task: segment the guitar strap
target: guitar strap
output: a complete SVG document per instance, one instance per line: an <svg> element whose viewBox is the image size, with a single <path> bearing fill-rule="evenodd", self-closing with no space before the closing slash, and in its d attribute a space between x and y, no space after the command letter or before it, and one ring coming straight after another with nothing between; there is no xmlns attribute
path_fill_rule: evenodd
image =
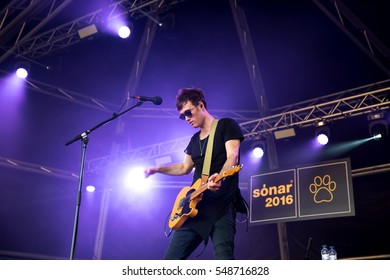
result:
<svg viewBox="0 0 390 280"><path fill-rule="evenodd" d="M206 182L209 176L210 168L212 153L213 148L215 131L217 126L218 120L214 119L211 126L208 142L206 148L205 156L202 173L202 183Z"/></svg>

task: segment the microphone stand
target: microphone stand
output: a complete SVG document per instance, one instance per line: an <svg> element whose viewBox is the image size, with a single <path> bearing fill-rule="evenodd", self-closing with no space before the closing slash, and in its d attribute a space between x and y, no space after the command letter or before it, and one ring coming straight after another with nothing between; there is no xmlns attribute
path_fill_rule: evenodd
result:
<svg viewBox="0 0 390 280"><path fill-rule="evenodd" d="M98 124L92 128L83 132L65 143L65 147L77 141L78 140L82 140L82 147L81 164L79 176L78 191L77 190L76 209L75 214L73 231L71 249L70 256L70 260L73 260L75 251L78 229L79 214L81 202L82 188L82 184L84 172L85 159L87 146L89 140L88 135L89 134L100 127L117 118L127 112L133 109L142 105L145 101L139 101L137 104L120 113L114 113L112 117Z"/></svg>
<svg viewBox="0 0 390 280"><path fill-rule="evenodd" d="M305 258L303 259L308 260L309 260L309 255L311 247L312 239L312 237L310 237L308 241L306 252Z"/></svg>

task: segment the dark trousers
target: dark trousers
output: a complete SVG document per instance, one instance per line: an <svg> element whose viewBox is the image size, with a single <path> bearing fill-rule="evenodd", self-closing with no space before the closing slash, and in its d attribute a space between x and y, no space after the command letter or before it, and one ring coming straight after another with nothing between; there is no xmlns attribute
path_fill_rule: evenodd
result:
<svg viewBox="0 0 390 280"><path fill-rule="evenodd" d="M234 259L234 247L235 225L235 220L232 213L228 212L215 223L211 232L210 237L213 244L214 254L214 259L221 260ZM184 226L174 232L168 248L163 259L170 260L187 259L202 242L203 240L201 236L195 231Z"/></svg>

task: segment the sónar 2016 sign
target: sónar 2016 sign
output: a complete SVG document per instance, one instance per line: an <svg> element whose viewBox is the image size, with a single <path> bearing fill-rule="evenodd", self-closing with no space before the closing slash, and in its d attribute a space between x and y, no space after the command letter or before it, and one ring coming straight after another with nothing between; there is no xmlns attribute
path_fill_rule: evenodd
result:
<svg viewBox="0 0 390 280"><path fill-rule="evenodd" d="M341 160L300 167L292 169L282 170L251 176L251 183L250 210L250 224L261 224L292 221L325 218L347 216L353 216L355 213L354 208L352 184L349 159L341 159Z"/></svg>

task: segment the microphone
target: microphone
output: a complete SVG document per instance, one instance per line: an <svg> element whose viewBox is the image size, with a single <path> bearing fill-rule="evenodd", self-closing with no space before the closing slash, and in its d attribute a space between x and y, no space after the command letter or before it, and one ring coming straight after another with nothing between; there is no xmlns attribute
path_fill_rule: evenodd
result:
<svg viewBox="0 0 390 280"><path fill-rule="evenodd" d="M162 104L162 98L159 96L150 97L140 96L130 96L130 98L136 99L140 101L150 101L154 103L152 104L158 105Z"/></svg>

